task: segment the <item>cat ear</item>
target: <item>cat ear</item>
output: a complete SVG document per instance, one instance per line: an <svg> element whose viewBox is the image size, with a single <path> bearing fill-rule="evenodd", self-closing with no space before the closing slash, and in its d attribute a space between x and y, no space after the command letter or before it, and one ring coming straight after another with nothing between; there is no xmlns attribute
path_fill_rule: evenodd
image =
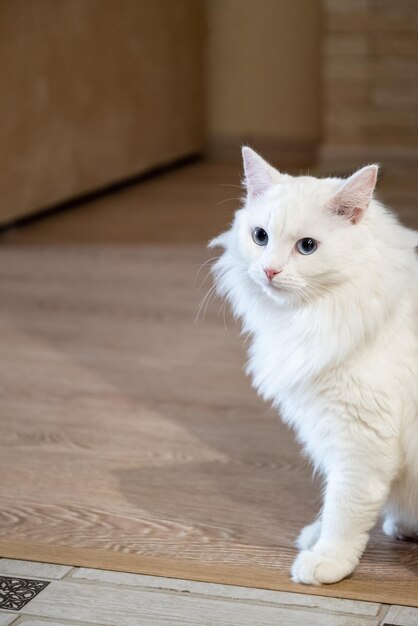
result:
<svg viewBox="0 0 418 626"><path fill-rule="evenodd" d="M227 247L227 243L229 238L229 231L226 232L221 234L209 241L208 246L208 248L213 248L220 247L224 249L228 248Z"/></svg>
<svg viewBox="0 0 418 626"><path fill-rule="evenodd" d="M339 190L334 196L331 201L331 208L334 212L347 218L354 224L359 222L370 203L377 180L378 165L369 165L359 170L347 179Z"/></svg>
<svg viewBox="0 0 418 626"><path fill-rule="evenodd" d="M270 165L259 155L255 151L245 145L242 149L242 154L245 177L244 181L248 197L253 198L260 196L262 194L274 184L277 180L278 171Z"/></svg>

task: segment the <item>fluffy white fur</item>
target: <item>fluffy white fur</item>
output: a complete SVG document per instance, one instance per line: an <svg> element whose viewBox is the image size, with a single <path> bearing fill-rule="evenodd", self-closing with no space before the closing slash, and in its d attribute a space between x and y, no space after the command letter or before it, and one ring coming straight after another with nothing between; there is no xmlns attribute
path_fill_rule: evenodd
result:
<svg viewBox="0 0 418 626"><path fill-rule="evenodd" d="M297 544L301 550L292 568L293 581L309 584L334 583L352 573L365 549L369 532L383 510L385 532L398 538L418 536L418 397L417 374L418 340L418 263L415 250L418 234L404 227L373 196L378 166L365 167L346 180L335 178L294 177L278 172L248 147L243 150L247 196L243 207L237 211L231 228L210 243L225 249L213 269L219 295L228 299L235 315L242 320L243 331L251 336L248 371L258 392L278 409L284 421L293 427L317 469L324 477L324 504L317 520L301 532ZM305 236L319 241L317 251L304 257L294 245ZM254 244L251 233L256 226L265 229L270 239L265 247ZM272 268L281 271L270 282L263 269Z"/></svg>

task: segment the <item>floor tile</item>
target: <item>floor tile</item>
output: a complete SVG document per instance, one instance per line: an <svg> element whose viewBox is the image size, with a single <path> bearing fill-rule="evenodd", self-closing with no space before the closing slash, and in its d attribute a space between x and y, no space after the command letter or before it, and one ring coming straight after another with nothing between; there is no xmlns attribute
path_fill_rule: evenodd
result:
<svg viewBox="0 0 418 626"><path fill-rule="evenodd" d="M48 619L44 619L36 617L24 617L22 621L18 624L24 626L95 626L97 625L90 622L83 622L61 621L57 621ZM120 624L117 626L121 626Z"/></svg>
<svg viewBox="0 0 418 626"><path fill-rule="evenodd" d="M115 572L95 569L80 568L76 570L72 576L73 578L105 582L120 585L134 586L192 593L196 594L269 603L287 606L295 605L310 608L320 608L331 611L351 614L376 616L380 609L381 605L377 603L359 601L283 592L208 583L153 576Z"/></svg>
<svg viewBox="0 0 418 626"><path fill-rule="evenodd" d="M7 575L27 577L54 579L59 579L66 575L72 568L69 566L35 562L3 558L0 561L0 575Z"/></svg>
<svg viewBox="0 0 418 626"><path fill-rule="evenodd" d="M0 612L0 626L8 626L10 625L17 620L19 616L15 614L6 613Z"/></svg>
<svg viewBox="0 0 418 626"><path fill-rule="evenodd" d="M170 624L180 624L184 626L207 626L218 624L225 626L270 626L274 624L286 624L286 626L325 626L378 626L378 617L339 615L320 610L304 609L300 607L287 608L265 603L258 603L224 598L202 597L187 594L162 592L138 589L131 589L113 585L67 580L51 582L47 589L24 608L21 613L57 619L62 618L63 613L68 620L83 621L115 626L164 626Z"/></svg>
<svg viewBox="0 0 418 626"><path fill-rule="evenodd" d="M382 626L385 624L391 625L402 626L418 626L418 610L417 608L398 606L392 606L386 615Z"/></svg>

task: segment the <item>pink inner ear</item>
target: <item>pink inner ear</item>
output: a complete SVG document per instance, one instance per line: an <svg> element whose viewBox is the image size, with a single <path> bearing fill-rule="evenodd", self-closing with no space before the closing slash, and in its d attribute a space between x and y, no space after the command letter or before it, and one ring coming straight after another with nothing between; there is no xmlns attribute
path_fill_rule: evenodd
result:
<svg viewBox="0 0 418 626"><path fill-rule="evenodd" d="M351 220L352 223L355 224L359 222L363 214L363 209L356 207L352 213Z"/></svg>
<svg viewBox="0 0 418 626"><path fill-rule="evenodd" d="M364 212L364 209L354 204L352 206L348 204L344 204L336 198L334 198L333 203L331 207L333 211L339 215L347 217L354 225L359 222Z"/></svg>
<svg viewBox="0 0 418 626"><path fill-rule="evenodd" d="M378 169L376 165L372 165L363 168L351 176L343 185L331 200L331 209L339 215L344 216L354 224L358 223L367 209L370 203L376 183Z"/></svg>
<svg viewBox="0 0 418 626"><path fill-rule="evenodd" d="M256 197L262 194L272 186L273 182L273 175L274 169L261 157L254 151L245 146L242 151L245 175L245 183L247 190L248 196L252 197Z"/></svg>

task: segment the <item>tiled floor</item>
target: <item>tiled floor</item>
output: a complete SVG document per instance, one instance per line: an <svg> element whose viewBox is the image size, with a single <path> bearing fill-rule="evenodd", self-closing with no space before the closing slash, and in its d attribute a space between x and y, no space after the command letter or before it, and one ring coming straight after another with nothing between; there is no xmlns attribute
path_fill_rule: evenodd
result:
<svg viewBox="0 0 418 626"><path fill-rule="evenodd" d="M17 610L0 610L0 626L17 625L34 626L97 625L120 626L167 626L173 624L185 626L270 626L274 625L297 626L381 626L388 624L403 626L418 626L418 609L392 606L381 604L212 584L164 578L5 559L0 559L0 577L14 579L16 588L18 581L36 580L42 589ZM0 585L0 602L7 600L8 594ZM9 596L15 593L9 589Z"/></svg>

